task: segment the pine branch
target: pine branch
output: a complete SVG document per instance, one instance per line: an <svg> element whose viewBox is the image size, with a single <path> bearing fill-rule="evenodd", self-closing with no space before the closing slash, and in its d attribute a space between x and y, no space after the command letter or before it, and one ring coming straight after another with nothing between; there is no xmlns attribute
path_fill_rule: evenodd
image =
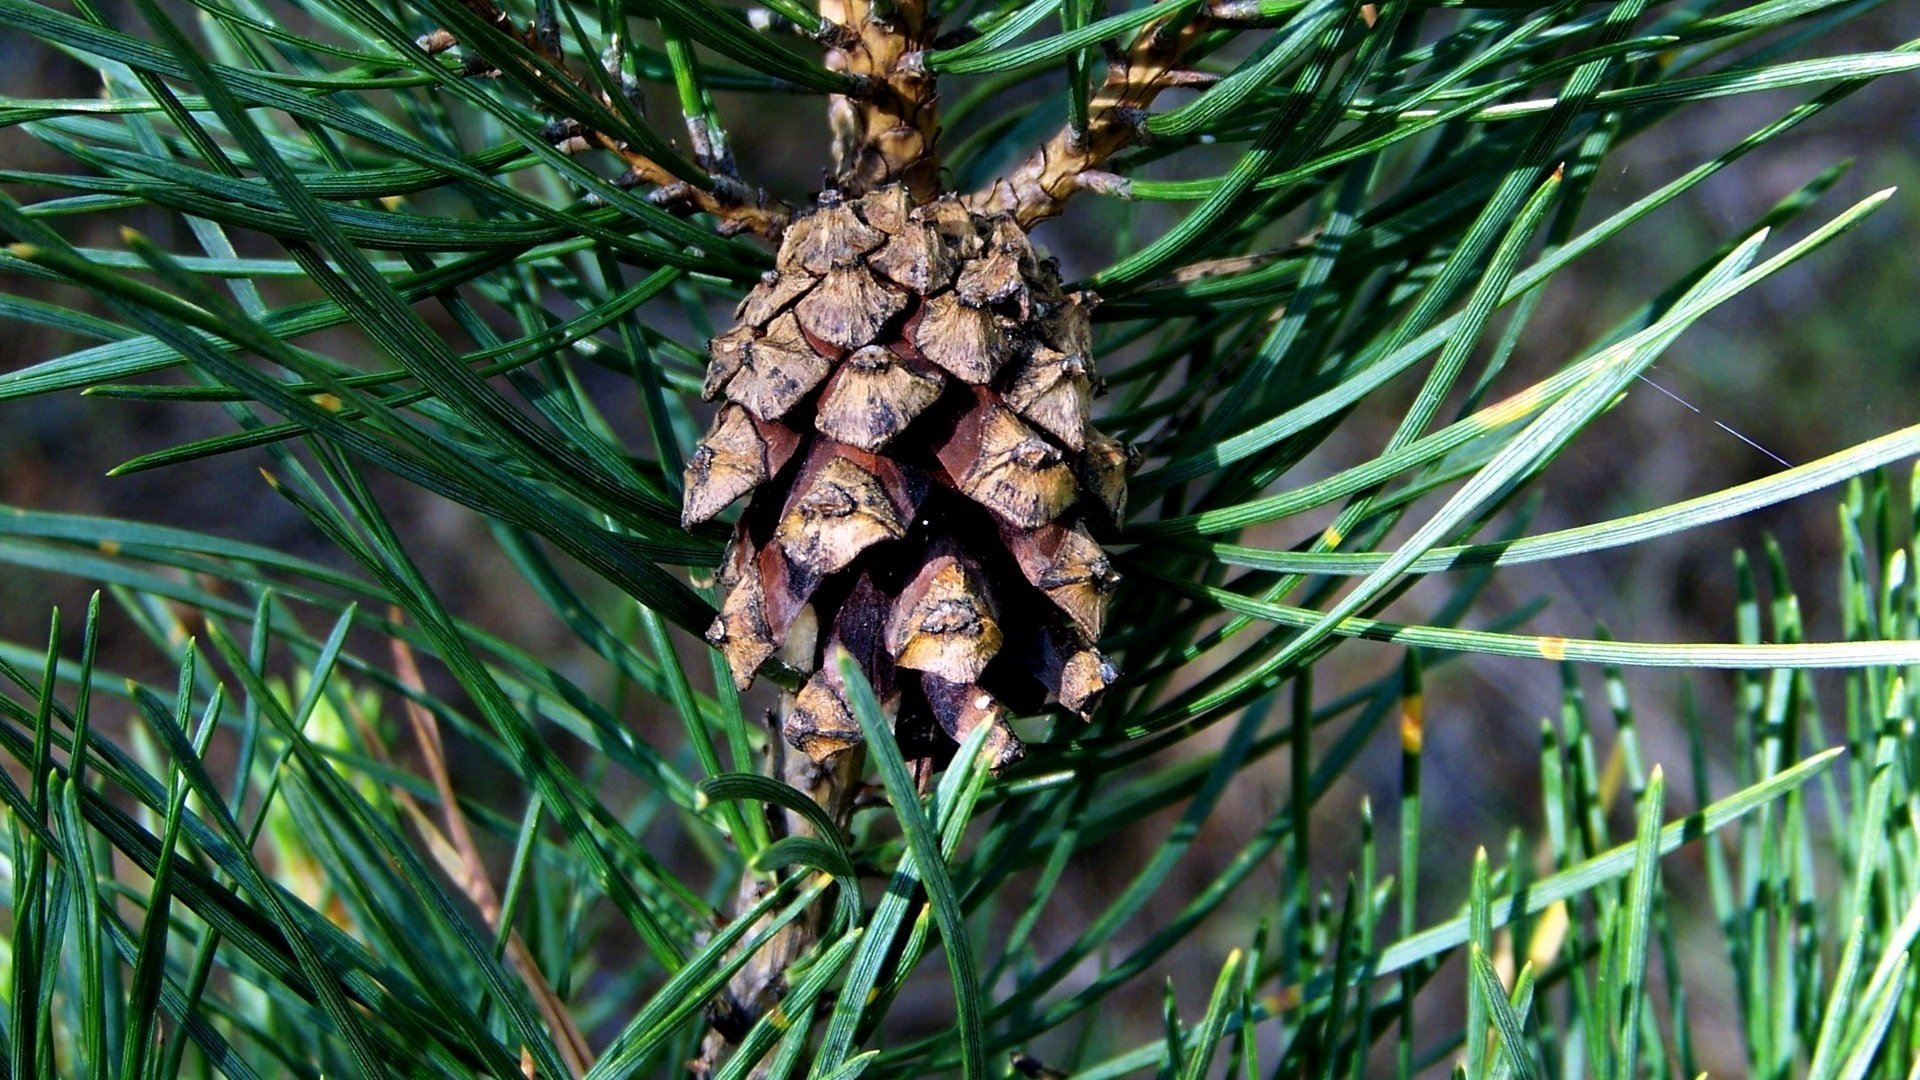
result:
<svg viewBox="0 0 1920 1080"><path fill-rule="evenodd" d="M596 149L612 153L626 165L626 172L617 182L624 187L652 187L651 202L682 216L705 212L717 218L722 236L748 232L776 240L793 215L790 206L761 189L751 187L725 169L714 171L705 154L701 154L705 183L690 182L620 138L576 118L565 118L552 123L545 133L556 146L570 153ZM517 27L509 15L490 0L459 0L464 7L495 30L519 42L564 76L572 89L586 93L611 109L612 98L572 70L562 47L552 5L542 4L539 15L525 27ZM420 48L433 54L458 45L458 39L446 29L437 29L419 39ZM498 74L484 61L470 62L468 75ZM531 78L552 85L555 77L545 70L526 71ZM618 80L618 71L608 73Z"/></svg>
<svg viewBox="0 0 1920 1080"><path fill-rule="evenodd" d="M1141 29L1127 49L1112 52L1103 82L1091 99L1084 129L1069 123L1013 170L965 200L976 213L1009 213L1025 228L1062 213L1069 198L1086 189L1126 197L1129 181L1102 168L1115 154L1142 139L1148 110L1161 92L1173 87L1194 85L1210 78L1182 68L1182 59L1195 41L1224 20L1210 9L1194 13L1176 12Z"/></svg>

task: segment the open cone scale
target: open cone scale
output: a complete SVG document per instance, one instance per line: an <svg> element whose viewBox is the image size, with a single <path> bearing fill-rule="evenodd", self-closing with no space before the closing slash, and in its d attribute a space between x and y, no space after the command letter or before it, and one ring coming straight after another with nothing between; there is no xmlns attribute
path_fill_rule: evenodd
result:
<svg viewBox="0 0 1920 1080"><path fill-rule="evenodd" d="M787 741L820 762L861 742L833 657L843 649L856 661L893 717L896 737L911 756L929 756L986 723L995 767L1017 760L1023 748L1005 718L1052 702L1085 717L1118 673L1095 646L1117 576L1094 535L1123 512L1128 456L1123 446L1092 428L1091 294L1067 291L1011 215L977 215L951 196L914 206L906 188L895 184L850 201L830 192L786 230L773 271L738 305L735 325L712 341L704 393L722 406L687 467L683 519L692 526L750 495L719 576L726 598L707 638L723 651L741 688L776 654L807 677L783 723Z"/></svg>

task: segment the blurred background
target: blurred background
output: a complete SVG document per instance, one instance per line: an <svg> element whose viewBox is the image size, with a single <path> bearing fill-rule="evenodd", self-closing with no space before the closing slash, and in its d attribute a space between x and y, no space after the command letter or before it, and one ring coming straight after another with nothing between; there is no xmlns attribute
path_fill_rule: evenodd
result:
<svg viewBox="0 0 1920 1080"><path fill-rule="evenodd" d="M1501 386L1514 389L1580 351L1621 317L1824 169L1853 162L1811 219L1819 221L1882 187L1902 189L1882 211L1821 253L1713 312L1682 338L1642 383L1552 466L1530 532L1570 527L1712 491L1822 456L1920 418L1920 83L1911 75L1884 79L1731 168L1554 279ZM164 522L266 544L327 563L341 560L258 476L264 456L244 453L115 479L106 471L132 456L231 429L214 405L156 406L75 395L0 406L0 504ZM1735 549L1758 556L1768 535L1787 551L1813 639L1838 638L1835 489L1784 507L1628 549L1502 571L1484 597L1475 626L1545 598L1534 632L1678 642L1732 639ZM1444 860L1420 868L1423 924L1451 914L1462 900L1473 847L1502 851L1512 830L1537 838L1539 726L1560 711L1561 672L1544 663L1473 658L1431 671L1427 685L1426 826ZM546 657L574 659L590 687L598 666L521 587L472 514L390 480L380 485L386 506L456 613ZM1808 94L1796 90L1696 104L1621 148L1609 160L1582 221L1591 223L1732 144ZM1721 770L1731 679L1720 675L1628 672L1647 763L1667 765L1672 813L1695 806L1678 711L1684 684L1695 695ZM786 115L735 113L734 150L751 178L796 202L818 185L826 164L825 126L812 101L794 98ZM1337 890L1356 859L1356 806L1371 798L1385 849L1391 852L1400 752L1385 736L1321 803L1314 839L1317 884ZM1281 757L1242 783L1132 935L1147 936L1287 799L1287 765ZM89 97L97 78L75 62L14 34L0 38L0 92L12 97ZM91 584L6 569L0 580L0 635L23 642L43 639L50 607L80 612ZM1414 388L1396 383L1284 483L1307 481L1376 453ZM1159 988L1169 976L1198 1009L1221 955L1192 948L1168 957L1105 1017L1158 1024ZM1107 263L1112 207L1089 199L1039 234L1072 277ZM1085 897L1085 910L1057 912L1062 925L1081 925L1163 835L1171 818L1140 823L1141 851L1109 850L1060 895ZM1819 55L1889 48L1920 36L1920 5L1894 2L1816 42ZM1361 641L1341 647L1315 687L1324 699L1395 668L1402 650ZM1705 932L1689 981L1698 1025L1731 1024L1719 937ZM71 240L110 248L120 224L132 224L179 250L192 242L176 220L66 219ZM40 327L9 326L0 371L33 364L81 345ZM1241 942L1259 913L1259 888L1288 889L1277 869L1208 925L1220 942ZM109 617L102 663L129 676L157 675L152 655ZM0 131L0 157L17 169L64 170L72 166L16 130ZM633 447L643 446L641 406L630 385L593 371L608 416L633 425ZM630 719L664 747L679 748L678 725L652 701L636 701ZM1699 852L1689 847L1664 864L1683 897L1704 895ZM79 307L86 300L15 280L7 289ZM1703 1056L1724 1076L1742 1067L1703 1039ZM945 1014L939 985L927 986L927 1024ZM1402 603L1410 614L1441 593L1423 587ZM314 346L347 355L358 343L344 336ZM1597 671L1580 671L1590 697L1602 694ZM1300 538L1290 533L1260 538L1283 546ZM652 115L675 116L670 97ZM47 193L16 187L22 200Z"/></svg>

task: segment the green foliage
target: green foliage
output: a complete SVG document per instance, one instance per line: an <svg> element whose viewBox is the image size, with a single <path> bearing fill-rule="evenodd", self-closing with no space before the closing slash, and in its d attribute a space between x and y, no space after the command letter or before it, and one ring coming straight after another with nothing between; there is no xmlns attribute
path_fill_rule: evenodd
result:
<svg viewBox="0 0 1920 1080"><path fill-rule="evenodd" d="M563 78L550 55L456 0L200 0L181 5L0 0L0 27L99 72L97 97L0 99L0 121L68 161L59 171L1 168L2 317L54 331L72 350L0 374L0 409L73 391L224 412L236 429L127 459L122 474L246 451L343 560L324 564L203 530L0 508L0 563L99 587L78 646L0 643L0 798L5 800L4 1067L15 1076L668 1076L700 1051L707 1003L758 947L824 910L826 929L789 969L783 1007L753 1022L721 1076L1004 1076L1013 1053L1086 1077L1254 1075L1691 1076L1699 1072L1685 898L1665 886L1663 855L1704 857L1752 1074L1854 1077L1906 1070L1920 1045L1920 993L1906 977L1920 918L1920 757L1912 737L1920 631L1911 507L1877 471L1920 451L1917 425L1732 489L1571 529L1526 535L1528 487L1700 318L1835 240L1887 202L1886 191L1802 225L1842 169L1815 178L1530 385L1505 370L1555 274L1875 79L1920 68L1920 45L1826 56L1821 37L1877 0L1412 3L986 0L941 9L967 35L922 57L948 80L947 175L982 185L1054 125L1084 126L1106 45L1205 8L1238 12L1200 39L1198 93L1152 113L1095 215L1121 239L1086 282L1099 289L1106 429L1143 446L1107 647L1127 674L1089 728L1050 715L1022 720L1033 756L993 777L970 745L923 791L849 668L885 808L862 810L848 835L772 836L764 810L819 811L761 771L767 736L723 675L679 651L713 615L704 583L725 531L678 526L680 471L698 424L703 335L770 263L765 247L666 208L551 137L556 117L608 133L700 192L736 184L708 153L680 154L642 94L657 87L714 146L784 98L849 90L812 41L708 0L605 1L509 12L584 62ZM1464 627L1500 567L1586 555L1721 520L1860 477L1841 506L1843 641L1806 641L1786 553L1747 565L1735 641L1679 644L1528 634L1519 615ZM1469 869L1420 830L1422 681L1463 653L1608 666L1606 716L1570 687L1541 744L1543 835L1478 858L1457 917L1420 926L1420 877ZM375 469L467 509L576 650L563 660L471 624L429 581L373 491ZM1611 215L1584 213L1608 154L1686 106L1782 89L1810 95ZM1692 715L1691 814L1642 759L1621 665L1737 670L1732 715ZM1377 845L1368 805L1338 894L1316 879L1311 817L1386 723L1401 722L1403 754L1396 834ZM1377 393L1411 401L1371 458L1312 481L1291 472ZM1199 840L1280 756L1291 784L1203 882L1184 874ZM1405 656L1400 670L1346 695L1315 694L1314 666L1347 637ZM102 633L144 637L173 685L127 681L98 661ZM1076 894L1074 870L1123 840L1144 854L1134 878L1108 895ZM1218 958L1212 986L1161 985L1159 963L1178 951ZM900 1003L933 987L952 1031L909 1029ZM1115 1029L1102 1010L1160 999L1163 1031ZM1387 610L1430 574L1452 587L1424 616ZM1736 733L1733 775L1714 779L1702 729ZM588 391L597 369L633 382L631 409ZM1838 699L1814 693L1813 668L1847 669ZM819 16L786 0L766 8L811 33ZM437 28L461 40L452 52L415 44ZM103 248L101 225L143 225Z"/></svg>

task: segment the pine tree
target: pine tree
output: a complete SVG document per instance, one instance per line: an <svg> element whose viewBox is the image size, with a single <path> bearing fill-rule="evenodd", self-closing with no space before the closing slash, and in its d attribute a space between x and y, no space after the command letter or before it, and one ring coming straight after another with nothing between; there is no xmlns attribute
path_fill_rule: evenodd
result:
<svg viewBox="0 0 1920 1080"><path fill-rule="evenodd" d="M1897 748L1917 705L1898 674L1920 663L1913 541L1884 477L1855 484L1842 507L1844 640L1809 640L1787 556L1772 552L1770 608L1743 558L1738 642L1678 646L1545 632L1478 603L1490 574L1715 522L1920 453L1913 426L1731 490L1546 535L1530 535L1521 492L1701 317L1828 244L1889 201L1884 191L1797 231L1844 168L1814 176L1723 247L1645 286L1646 303L1541 374L1515 359L1556 273L1874 80L1920 68L1920 47L1807 58L1805 48L1876 0L1685 0L1667 5L1486 0L816 0L418 0L194 0L192 22L158 0L0 0L0 26L93 72L86 94L0 101L0 116L65 164L7 163L0 315L61 343L0 378L0 404L66 391L222 409L237 427L133 457L123 473L247 452L347 568L196 529L0 507L0 565L104 585L76 637L56 611L48 647L0 641L0 803L5 803L0 1070L11 1076L796 1076L1063 1075L1375 1075L1390 1052L1402 1078L1459 1058L1466 1075L1701 1075L1687 993L1700 953L1674 928L1720 928L1752 1072L1863 1076L1915 1044L1916 783ZM1607 719L1572 677L1538 754L1546 835L1495 860L1421 839L1427 672L1463 652L1605 668ZM377 468L462 508L572 651L536 657L513 634L469 624L366 471ZM1670 805L1613 664L1774 670L1740 685L1729 795L1695 726L1698 810ZM1617 210L1592 199L1617 147L1698 102L1810 86L1819 92ZM820 190L770 190L729 138L796 93L818 97L834 163ZM1315 836L1369 744L1399 722L1398 866L1382 857L1364 798L1340 851ZM1398 405L1364 461L1305 479L1300 465L1377 395ZM1714 918L1686 918L1659 857L1708 837ZM1394 670L1332 697L1314 672L1338 641L1395 649ZM110 675L102 634L142 640L172 684ZM1088 221L1112 250L1073 281L1046 248ZM1843 733L1802 672L1845 667ZM1415 893L1449 867L1466 905L1437 914ZM1514 779L1477 766L1448 782L1510 795ZM1494 955L1525 943L1529 964L1506 981ZM1836 904L1809 903L1814 879L1846 882ZM1647 1010L1656 954L1672 996Z"/></svg>

